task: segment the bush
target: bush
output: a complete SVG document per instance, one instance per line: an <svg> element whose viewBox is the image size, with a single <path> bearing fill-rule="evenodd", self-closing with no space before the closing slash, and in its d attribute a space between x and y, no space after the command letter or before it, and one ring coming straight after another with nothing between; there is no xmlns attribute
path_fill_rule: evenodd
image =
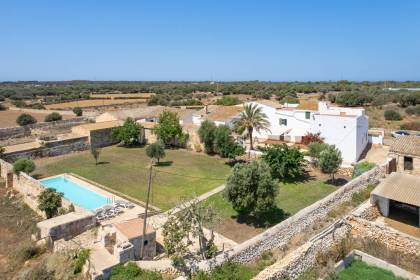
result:
<svg viewBox="0 0 420 280"><path fill-rule="evenodd" d="M274 145L271 147L265 149L262 156L262 160L267 163L270 168L272 176L275 178L285 180L292 179L296 179L304 173L304 163L305 165L304 155L300 152L298 148L291 148L285 144L280 145Z"/></svg>
<svg viewBox="0 0 420 280"><path fill-rule="evenodd" d="M214 152L214 148L215 135L217 127L216 127L215 123L207 120L203 122L202 122L198 131L198 134L201 142L204 143L205 152L209 154L215 153Z"/></svg>
<svg viewBox="0 0 420 280"><path fill-rule="evenodd" d="M57 121L62 120L62 116L58 113L56 112L54 112L49 114L45 117L44 121L47 122Z"/></svg>
<svg viewBox="0 0 420 280"><path fill-rule="evenodd" d="M399 112L398 112L394 110L387 110L384 112L384 116L386 120L390 120L397 121L402 120L402 118Z"/></svg>
<svg viewBox="0 0 420 280"><path fill-rule="evenodd" d="M243 280L250 279L255 276L255 272L251 268L244 265L230 262L216 268L211 272L199 272L192 276L192 280L228 280L226 279L233 280Z"/></svg>
<svg viewBox="0 0 420 280"><path fill-rule="evenodd" d="M35 170L36 167L34 162L32 160L23 158L15 161L13 165L13 171L15 174L19 174L20 172L24 172L28 174Z"/></svg>
<svg viewBox="0 0 420 280"><path fill-rule="evenodd" d="M83 112L83 111L80 107L77 107L73 108L73 113L77 116L82 116Z"/></svg>
<svg viewBox="0 0 420 280"><path fill-rule="evenodd" d="M116 266L112 269L111 277L108 279L113 280L163 280L162 276L159 274L155 272L146 271L139 268L135 263L129 262L128 264L124 265L125 264L120 264Z"/></svg>
<svg viewBox="0 0 420 280"><path fill-rule="evenodd" d="M24 113L20 115L19 115L17 119L16 118L16 123L20 125L21 126L32 124L35 124L37 121L33 116L29 114Z"/></svg>
<svg viewBox="0 0 420 280"><path fill-rule="evenodd" d="M308 153L308 154L312 159L312 164L316 166L318 165L319 160L321 152L328 148L329 145L324 143L314 142L313 142L308 145L309 150Z"/></svg>
<svg viewBox="0 0 420 280"><path fill-rule="evenodd" d="M20 246L17 250L15 250L12 257L15 262L19 263L23 263L28 260L40 254L43 251L33 242L25 242L24 244Z"/></svg>
<svg viewBox="0 0 420 280"><path fill-rule="evenodd" d="M77 254L74 261L74 274L78 274L78 273L82 272L83 267L88 259L90 254L90 250L88 249L81 249Z"/></svg>
<svg viewBox="0 0 420 280"><path fill-rule="evenodd" d="M412 106L408 107L405 111L408 115L413 115L420 116L420 105L416 105L418 106Z"/></svg>
<svg viewBox="0 0 420 280"><path fill-rule="evenodd" d="M420 131L420 122L414 121L412 122L408 122L401 125L400 128L404 130L409 130Z"/></svg>
<svg viewBox="0 0 420 280"><path fill-rule="evenodd" d="M323 143L323 139L321 138L320 133L308 133L302 137L302 144L307 145L308 145L313 142Z"/></svg>
<svg viewBox="0 0 420 280"><path fill-rule="evenodd" d="M368 162L363 162L356 164L353 170L353 174L352 176L353 178L357 177L366 172L372 169L376 166L376 164Z"/></svg>
<svg viewBox="0 0 420 280"><path fill-rule="evenodd" d="M240 104L241 102L237 97L233 96L223 96L222 98L217 100L216 103L217 105L230 106Z"/></svg>
<svg viewBox="0 0 420 280"><path fill-rule="evenodd" d="M62 201L63 193L59 192L58 192L53 188L45 188L38 197L38 207L41 211L45 211L47 218L48 219L53 217L57 215L58 211L58 210L62 205Z"/></svg>

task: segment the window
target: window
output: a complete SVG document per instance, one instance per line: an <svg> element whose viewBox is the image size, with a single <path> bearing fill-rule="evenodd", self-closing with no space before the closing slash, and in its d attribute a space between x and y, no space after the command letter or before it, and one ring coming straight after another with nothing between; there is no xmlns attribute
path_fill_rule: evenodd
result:
<svg viewBox="0 0 420 280"><path fill-rule="evenodd" d="M306 119L310 119L310 112L305 112L305 117Z"/></svg>
<svg viewBox="0 0 420 280"><path fill-rule="evenodd" d="M281 117L279 120L279 124L282 125L288 126L287 125L287 119L282 119Z"/></svg>
<svg viewBox="0 0 420 280"><path fill-rule="evenodd" d="M144 240L144 246L147 246L148 244L148 240Z"/></svg>

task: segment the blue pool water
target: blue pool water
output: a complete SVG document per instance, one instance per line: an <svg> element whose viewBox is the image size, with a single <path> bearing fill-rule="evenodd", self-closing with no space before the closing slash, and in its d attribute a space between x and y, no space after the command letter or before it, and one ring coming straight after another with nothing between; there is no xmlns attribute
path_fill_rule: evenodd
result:
<svg viewBox="0 0 420 280"><path fill-rule="evenodd" d="M64 193L64 198L81 207L88 210L93 210L100 207L105 206L108 202L106 197L102 195L92 191L73 181L63 176L59 176L51 178L40 180L42 185L47 188L52 188L56 189L56 191Z"/></svg>

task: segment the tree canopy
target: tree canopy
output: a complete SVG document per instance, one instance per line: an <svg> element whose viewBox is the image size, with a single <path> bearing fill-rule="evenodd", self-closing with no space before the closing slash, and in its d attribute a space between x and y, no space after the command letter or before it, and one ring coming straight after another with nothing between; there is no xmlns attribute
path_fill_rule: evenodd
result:
<svg viewBox="0 0 420 280"><path fill-rule="evenodd" d="M138 144L140 144L140 135L142 127L141 125L137 123L134 119L130 118L127 118L122 127L113 128L112 135L113 138L127 146L132 146Z"/></svg>
<svg viewBox="0 0 420 280"><path fill-rule="evenodd" d="M41 211L45 211L47 218L51 218L57 215L58 211L58 210L62 205L62 201L63 193L59 192L58 192L53 188L45 188L38 197L38 207Z"/></svg>
<svg viewBox="0 0 420 280"><path fill-rule="evenodd" d="M275 201L278 191L277 181L272 178L269 166L265 162L253 161L249 163L239 163L235 165L227 180L224 195L226 199L230 202L235 210L239 212L258 216L271 210L275 207Z"/></svg>
<svg viewBox="0 0 420 280"><path fill-rule="evenodd" d="M157 138L163 141L166 146L178 146L176 145L185 146L187 139L187 135L184 134L181 127L178 115L177 113L165 111L159 115L159 119L158 123L152 131L157 135Z"/></svg>

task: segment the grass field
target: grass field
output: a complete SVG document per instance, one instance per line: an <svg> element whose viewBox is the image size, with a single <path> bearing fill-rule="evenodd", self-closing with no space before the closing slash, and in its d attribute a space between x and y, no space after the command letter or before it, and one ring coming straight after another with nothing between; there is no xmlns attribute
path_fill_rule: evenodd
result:
<svg viewBox="0 0 420 280"><path fill-rule="evenodd" d="M127 148L114 146L102 149L100 156L101 164L96 165L89 151L59 157L36 160L37 168L34 173L42 177L50 176L67 172L74 173L91 180L140 200L145 201L147 187L149 159L145 153L145 148ZM194 193L200 195L224 183L224 180L231 168L218 158L195 153L184 150L166 150L166 158L162 160L161 165L155 168L151 200L152 204L162 209L169 209L176 205L182 198L190 198Z"/></svg>
<svg viewBox="0 0 420 280"><path fill-rule="evenodd" d="M204 202L208 204L213 204L217 210L220 221L216 227L216 231L237 242L242 242L263 231L268 227L275 225L283 220L331 193L336 190L336 187L317 180L310 180L306 182L292 183L281 183L279 186L279 193L276 202L278 209L272 213L263 220L258 220L248 216L241 216L234 210L229 202L224 199L222 193L215 194Z"/></svg>
<svg viewBox="0 0 420 280"><path fill-rule="evenodd" d="M361 261L356 261L352 262L350 266L338 274L338 278L333 278L339 280L354 280L358 279L369 280L402 280L405 278L396 277L392 272L376 267L367 265L367 264Z"/></svg>
<svg viewBox="0 0 420 280"><path fill-rule="evenodd" d="M5 111L0 111L0 128L11 127L15 127L19 125L16 122L17 117L23 113L27 113L31 115L39 122L44 122L45 117L49 114L47 113L38 113L28 112L21 110L7 110ZM67 119L72 117L73 116L66 115L62 115L63 119Z"/></svg>

